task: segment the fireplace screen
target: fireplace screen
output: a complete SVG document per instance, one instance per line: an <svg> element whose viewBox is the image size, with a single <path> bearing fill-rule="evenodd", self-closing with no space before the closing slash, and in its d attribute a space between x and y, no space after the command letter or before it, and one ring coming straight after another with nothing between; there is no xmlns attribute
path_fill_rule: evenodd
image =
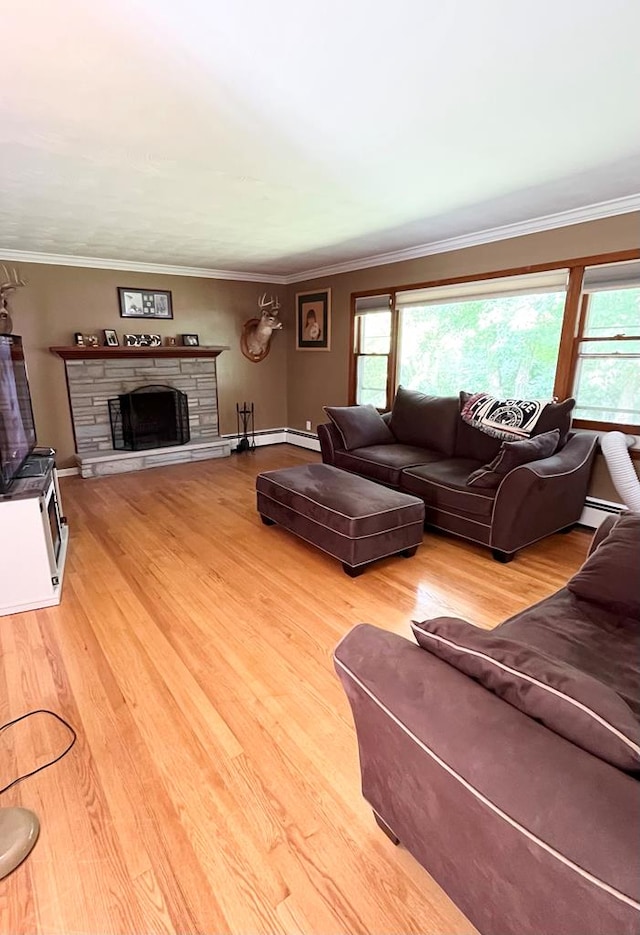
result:
<svg viewBox="0 0 640 935"><path fill-rule="evenodd" d="M188 408L188 400L186 394L170 386L153 385L142 387L109 400L109 409L113 448L117 450L139 450L185 444L190 440Z"/></svg>

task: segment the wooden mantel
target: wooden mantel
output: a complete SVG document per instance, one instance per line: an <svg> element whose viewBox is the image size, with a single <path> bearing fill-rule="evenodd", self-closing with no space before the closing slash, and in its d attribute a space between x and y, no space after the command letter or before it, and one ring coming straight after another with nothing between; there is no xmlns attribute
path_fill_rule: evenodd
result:
<svg viewBox="0 0 640 935"><path fill-rule="evenodd" d="M50 352L65 360L133 359L134 358L216 358L222 351L229 350L229 346L158 346L154 347L110 346L74 346L55 346L49 348Z"/></svg>

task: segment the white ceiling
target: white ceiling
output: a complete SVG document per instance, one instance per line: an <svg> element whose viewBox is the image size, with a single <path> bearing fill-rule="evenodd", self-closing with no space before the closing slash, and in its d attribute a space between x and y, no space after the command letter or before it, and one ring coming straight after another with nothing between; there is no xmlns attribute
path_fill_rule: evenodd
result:
<svg viewBox="0 0 640 935"><path fill-rule="evenodd" d="M640 193L640 121L638 117L640 3L634 0L395 0L392 4L366 0L226 0L25 0L3 6L0 99L0 249L104 258L288 275Z"/></svg>

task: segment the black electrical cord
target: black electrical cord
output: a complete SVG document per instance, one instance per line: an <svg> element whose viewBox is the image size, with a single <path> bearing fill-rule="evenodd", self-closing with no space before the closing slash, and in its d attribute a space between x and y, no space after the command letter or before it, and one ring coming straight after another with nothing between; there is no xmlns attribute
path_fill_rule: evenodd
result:
<svg viewBox="0 0 640 935"><path fill-rule="evenodd" d="M69 731L72 736L72 738L65 750L52 760L19 777L0 789L0 795L4 793L17 784L54 764L63 758L73 747L77 739L77 735L73 727L63 718L54 712L47 709L37 709L27 713L8 722L0 727L0 734L6 729L23 720L36 714L42 713L52 716L65 726Z"/></svg>

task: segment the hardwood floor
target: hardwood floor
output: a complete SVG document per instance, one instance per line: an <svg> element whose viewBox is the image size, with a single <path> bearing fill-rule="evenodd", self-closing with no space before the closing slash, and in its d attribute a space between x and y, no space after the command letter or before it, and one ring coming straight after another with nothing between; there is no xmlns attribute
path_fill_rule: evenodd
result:
<svg viewBox="0 0 640 935"><path fill-rule="evenodd" d="M35 809L43 823L40 839L30 858L0 885L0 930L7 933L263 933L471 933L475 930L405 850L394 847L379 830L360 794L356 743L347 703L332 668L331 649L351 625L364 620L409 636L409 619L455 613L487 627L558 588L584 558L590 537L584 530L556 536L528 549L507 566L493 562L488 551L449 537L427 534L416 558L383 560L356 580L346 576L338 563L277 527L263 527L255 510L254 479L258 471L318 459L315 454L287 446L276 446L228 459L97 480L64 479L63 496L72 531L62 606L0 619L0 691L2 723L33 708L51 708L70 720L78 732L78 743L65 759L2 796L1 806L20 804ZM65 744L64 730L40 715L1 734L0 785L56 754Z"/></svg>

